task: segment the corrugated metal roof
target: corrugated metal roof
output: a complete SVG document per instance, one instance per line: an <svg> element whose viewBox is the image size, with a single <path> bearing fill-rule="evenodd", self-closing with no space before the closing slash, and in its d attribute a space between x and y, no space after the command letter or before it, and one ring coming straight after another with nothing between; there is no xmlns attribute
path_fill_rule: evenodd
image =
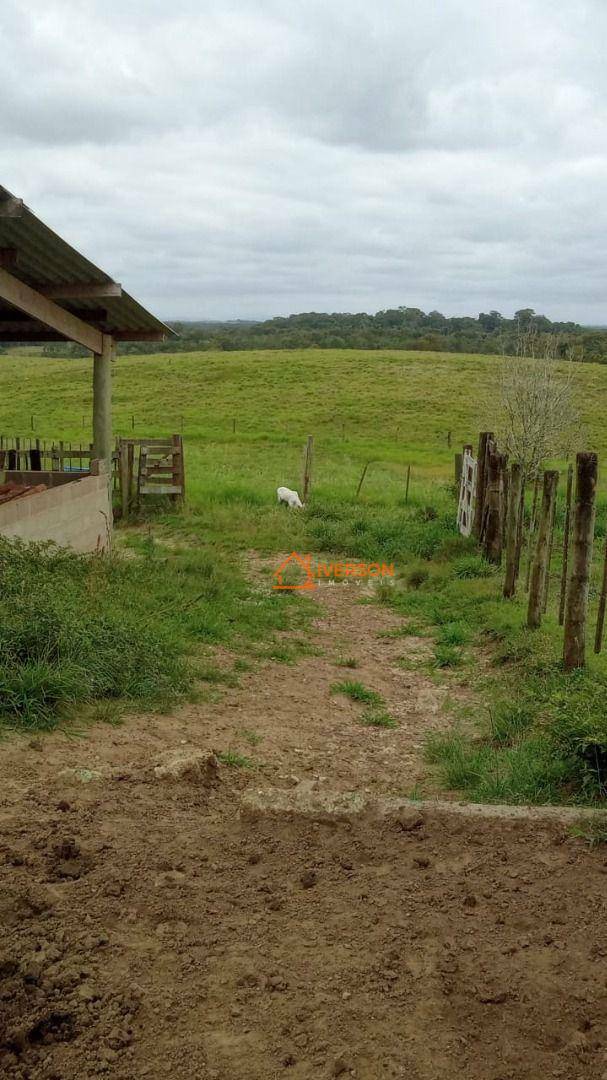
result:
<svg viewBox="0 0 607 1080"><path fill-rule="evenodd" d="M89 285L102 285L113 283L112 278L82 255L40 220L27 206L17 207L15 216L0 216L0 249L16 249L16 262L9 267L12 275L32 287L57 287L76 284ZM117 336L118 340L135 340L145 334L169 336L176 336L173 330L149 312L136 300L123 290L121 295L91 298L55 299L55 303L83 319L103 332ZM16 197L0 185L0 207L14 201ZM53 340L59 335L49 332L49 340ZM6 312L0 319L10 318Z"/></svg>

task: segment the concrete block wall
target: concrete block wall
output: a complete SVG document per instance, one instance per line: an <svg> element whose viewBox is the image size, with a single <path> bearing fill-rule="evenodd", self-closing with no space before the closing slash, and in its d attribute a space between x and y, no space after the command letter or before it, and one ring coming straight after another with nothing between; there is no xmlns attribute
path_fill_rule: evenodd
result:
<svg viewBox="0 0 607 1080"><path fill-rule="evenodd" d="M70 548L77 552L91 552L107 550L111 540L112 514L109 489L105 472L100 472L96 475L91 465L91 475L32 495L19 498L0 506L0 535L19 538L25 541L51 540L61 546Z"/></svg>

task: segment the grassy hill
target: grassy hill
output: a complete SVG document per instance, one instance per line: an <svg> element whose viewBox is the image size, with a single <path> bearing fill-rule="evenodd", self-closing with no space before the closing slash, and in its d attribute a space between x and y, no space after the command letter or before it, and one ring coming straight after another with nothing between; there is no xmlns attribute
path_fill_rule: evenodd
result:
<svg viewBox="0 0 607 1080"><path fill-rule="evenodd" d="M453 453L464 441L475 440L480 426L494 421L485 402L495 390L500 359L486 356L411 352L369 352L350 350L263 351L118 357L113 386L115 429L118 434L155 435L182 430L187 440L189 494L195 504L220 492L247 493L254 500L272 499L278 483L299 486L302 448L306 435L315 435L315 491L320 494L346 498L354 494L363 464L372 459L363 494L398 500L402 495L406 465L413 466L412 494L428 480L452 477ZM0 433L28 435L32 426L37 436L89 441L91 426L91 362L86 360L58 360L14 353L0 358ZM591 364L575 365L585 429L583 447L607 454L607 431L603 419L607 397L607 366Z"/></svg>

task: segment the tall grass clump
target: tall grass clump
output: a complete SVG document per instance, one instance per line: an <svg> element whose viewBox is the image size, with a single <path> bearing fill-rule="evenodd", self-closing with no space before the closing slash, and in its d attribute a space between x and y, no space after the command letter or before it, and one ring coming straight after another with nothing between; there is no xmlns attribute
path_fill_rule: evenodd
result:
<svg viewBox="0 0 607 1080"><path fill-rule="evenodd" d="M117 560L79 556L48 544L27 545L0 538L0 720L16 727L49 729L77 706L103 699L124 699L157 700L183 692L188 684L188 667L184 656L187 646L183 635L175 634L173 625L155 617L151 601L156 591L156 569Z"/></svg>
<svg viewBox="0 0 607 1080"><path fill-rule="evenodd" d="M198 668L205 644L219 642L241 646L287 628L305 617L305 605L294 603L289 596L260 595L245 582L238 565L225 565L218 555L199 548L166 552L147 538L139 543L139 552L132 558L79 556L50 544L25 544L0 537L0 724L24 729L51 729L62 720L84 717L87 706L97 702L166 703L191 691L198 677L204 678L209 666Z"/></svg>

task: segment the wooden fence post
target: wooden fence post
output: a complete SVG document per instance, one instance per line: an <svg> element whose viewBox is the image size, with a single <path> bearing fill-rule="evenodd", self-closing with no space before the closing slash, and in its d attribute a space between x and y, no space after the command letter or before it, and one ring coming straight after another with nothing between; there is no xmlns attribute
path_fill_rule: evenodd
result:
<svg viewBox="0 0 607 1080"><path fill-rule="evenodd" d="M503 591L504 598L510 598L515 595L519 566L518 554L519 550L519 535L521 495L523 484L522 469L520 463L513 463L510 470L509 496L507 513L506 534L506 570Z"/></svg>
<svg viewBox="0 0 607 1080"><path fill-rule="evenodd" d="M411 467L410 463L407 467L406 483L405 496L405 504L408 504L409 492L410 481L411 473Z"/></svg>
<svg viewBox="0 0 607 1080"><path fill-rule="evenodd" d="M508 509L510 501L510 472L507 466L508 458L506 454L503 472L502 505L501 511L502 529L502 545L505 546L506 542L506 533Z"/></svg>
<svg viewBox="0 0 607 1080"><path fill-rule="evenodd" d="M567 594L565 614L563 663L566 671L571 671L585 666L586 627L589 585L592 557L598 461L596 453L584 452L576 455L576 481L573 529L572 566Z"/></svg>
<svg viewBox="0 0 607 1080"><path fill-rule="evenodd" d="M524 473L521 468L521 483L517 529L516 564L516 579L519 580L522 553L522 549L524 541L524 527L525 505L525 478Z"/></svg>
<svg viewBox="0 0 607 1080"><path fill-rule="evenodd" d="M545 578L547 567L550 538L550 529L553 518L554 506L559 476L558 471L545 471L543 478L543 488L536 547L532 566L529 595L527 623L529 628L536 629L540 626L544 600Z"/></svg>
<svg viewBox="0 0 607 1080"><path fill-rule="evenodd" d="M571 529L571 514L573 483L573 467L570 463L568 467L565 517L563 539L562 568L559 608L559 625L563 627L564 621L568 574L569 548Z"/></svg>
<svg viewBox="0 0 607 1080"><path fill-rule="evenodd" d="M492 441L494 437L492 432L481 432L479 439L477 459L477 479L476 488L475 511L473 530L474 535L480 540L482 530L485 500L486 476L486 462L488 450L488 444Z"/></svg>
<svg viewBox="0 0 607 1080"><path fill-rule="evenodd" d="M533 497L531 513L529 524L527 543L527 556L526 579L525 587L527 591L530 586L531 570L533 558L532 556L533 550L533 537L536 530L537 520L537 509L539 493L539 474L535 476L534 484Z"/></svg>
<svg viewBox="0 0 607 1080"><path fill-rule="evenodd" d="M369 466L373 462L369 461L365 465L362 472L358 485L355 498L358 498Z"/></svg>
<svg viewBox="0 0 607 1080"><path fill-rule="evenodd" d="M309 435L307 438L304 457L303 485L303 493L302 500L304 504L307 503L308 497L311 489L312 479L313 442L313 436Z"/></svg>
<svg viewBox="0 0 607 1080"><path fill-rule="evenodd" d="M130 505L129 472L128 465L128 445L126 440L120 438L118 442L119 468L119 478L121 502L121 516L123 521L128 520Z"/></svg>
<svg viewBox="0 0 607 1080"><path fill-rule="evenodd" d="M607 539L606 537L604 552L603 572L595 636L594 652L599 655L602 649L605 616L607 604Z"/></svg>
<svg viewBox="0 0 607 1080"><path fill-rule="evenodd" d="M506 466L507 458L505 454L495 451L490 451L488 459L487 479L485 489L485 506L482 529L484 554L487 560L497 565L501 564L503 539L503 526L502 522L503 512L504 473Z"/></svg>
<svg viewBox="0 0 607 1080"><path fill-rule="evenodd" d="M550 575L554 541L554 536L558 487L558 479L555 491L555 495L552 507L552 512L549 526L548 549L546 567L544 578L544 586L542 604L542 613L545 614L547 610L550 584Z"/></svg>

